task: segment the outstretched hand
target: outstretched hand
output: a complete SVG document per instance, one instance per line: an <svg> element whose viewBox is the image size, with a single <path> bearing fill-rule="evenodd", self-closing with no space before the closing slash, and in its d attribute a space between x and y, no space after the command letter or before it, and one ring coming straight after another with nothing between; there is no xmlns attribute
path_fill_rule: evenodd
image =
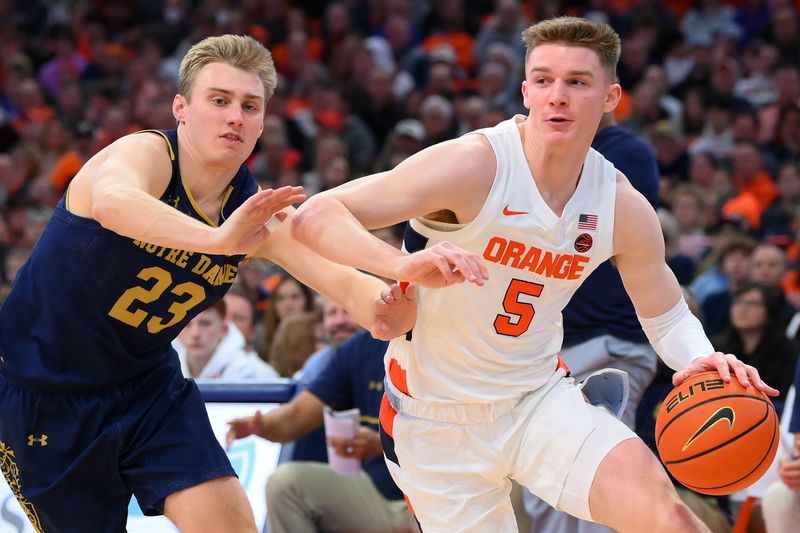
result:
<svg viewBox="0 0 800 533"><path fill-rule="evenodd" d="M380 340L389 340L406 333L412 329L415 323L417 314L416 287L410 284L404 292L399 284L395 284L390 288L382 291L381 296L373 305L374 322L370 331L373 337Z"/></svg>
<svg viewBox="0 0 800 533"><path fill-rule="evenodd" d="M252 435L256 435L260 432L262 425L262 414L260 410L257 410L254 415L247 417L243 417L228 421L229 429L226 435L226 449L230 448L234 441Z"/></svg>
<svg viewBox="0 0 800 533"><path fill-rule="evenodd" d="M693 361L686 367L673 375L673 385L677 387L690 376L704 372L717 370L724 382L730 382L733 375L737 378L741 385L746 388L751 385L770 396L779 396L779 391L764 383L759 374L758 370L752 366L744 363L732 354L724 354L720 352L716 352L710 355L698 358Z"/></svg>
<svg viewBox="0 0 800 533"><path fill-rule="evenodd" d="M273 216L280 222L286 218L286 214L279 211L293 204L304 201L306 197L302 187L287 186L277 189L268 189L257 192L240 205L222 225L218 227L214 238L213 249L224 255L249 254L255 251L270 233L267 224Z"/></svg>
<svg viewBox="0 0 800 533"><path fill-rule="evenodd" d="M414 283L424 287L435 288L445 287L466 281L481 286L488 280L488 271L480 255L467 251L445 241L431 247L408 255L403 258L400 266L398 279Z"/></svg>

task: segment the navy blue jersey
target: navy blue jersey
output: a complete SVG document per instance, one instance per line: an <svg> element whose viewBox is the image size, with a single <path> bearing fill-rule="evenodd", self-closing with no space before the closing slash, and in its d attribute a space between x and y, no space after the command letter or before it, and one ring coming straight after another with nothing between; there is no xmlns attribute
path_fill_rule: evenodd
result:
<svg viewBox="0 0 800 533"><path fill-rule="evenodd" d="M326 367L308 386L308 391L318 397L322 402L336 410L344 410L358 407L361 413L361 424L377 431L379 427L379 418L380 406L383 395L383 382L385 374L383 357L389 342L374 339L368 331L360 331L352 336L335 350ZM391 478L383 456L378 456L363 460L363 468L370 477L378 490L388 499L396 500L403 497L402 493Z"/></svg>
<svg viewBox="0 0 800 533"><path fill-rule="evenodd" d="M609 260L600 265L582 284L563 311L564 338L563 346L568 347L601 335L608 334L633 342L648 342L636 316L635 310L624 288L620 275ZM656 160L652 150L646 143L622 126L615 125L604 129L595 136L592 147L599 152L627 177L633 186L655 207L658 201L659 176Z"/></svg>
<svg viewBox="0 0 800 533"><path fill-rule="evenodd" d="M55 390L82 390L124 381L177 357L169 344L193 317L222 297L234 281L241 256L211 255L153 245L120 235L104 228L95 220L77 216L69 212L65 194L28 261L19 272L0 312L0 370L9 380L36 388ZM179 172L177 130L152 132L164 137L172 163L171 180L160 200L188 215L213 226L219 224L259 188L244 164L232 179L218 220L209 220L197 207Z"/></svg>

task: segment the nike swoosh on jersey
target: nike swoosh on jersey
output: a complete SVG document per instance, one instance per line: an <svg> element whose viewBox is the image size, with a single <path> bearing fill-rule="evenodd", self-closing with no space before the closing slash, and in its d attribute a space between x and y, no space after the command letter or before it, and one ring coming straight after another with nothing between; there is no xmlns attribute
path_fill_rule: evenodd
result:
<svg viewBox="0 0 800 533"><path fill-rule="evenodd" d="M735 413L732 408L726 406L719 409L709 417L709 418L694 434L685 444L681 450L684 451L701 435L717 423L723 420L727 420L729 423L729 429L731 429L734 423L735 417Z"/></svg>
<svg viewBox="0 0 800 533"><path fill-rule="evenodd" d="M529 212L521 211L514 211L509 209L509 205L508 204L504 207L503 212L503 214L507 216L511 216L529 214Z"/></svg>

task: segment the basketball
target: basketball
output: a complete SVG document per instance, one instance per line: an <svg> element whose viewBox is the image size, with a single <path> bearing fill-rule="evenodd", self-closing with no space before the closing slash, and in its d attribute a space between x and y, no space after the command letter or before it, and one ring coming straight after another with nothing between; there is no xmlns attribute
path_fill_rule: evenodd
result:
<svg viewBox="0 0 800 533"><path fill-rule="evenodd" d="M725 495L740 491L755 483L770 466L776 454L779 441L779 420L772 403L766 395L753 387L744 388L733 375L730 383L725 383L716 371L692 376L670 392L661 405L656 421L655 432L656 444L661 461L676 480L693 491L711 495Z"/></svg>

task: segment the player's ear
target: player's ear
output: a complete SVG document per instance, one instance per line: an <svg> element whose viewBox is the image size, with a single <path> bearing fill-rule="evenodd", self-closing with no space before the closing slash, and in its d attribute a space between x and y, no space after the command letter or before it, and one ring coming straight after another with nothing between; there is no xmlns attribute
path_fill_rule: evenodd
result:
<svg viewBox="0 0 800 533"><path fill-rule="evenodd" d="M184 96L180 94L176 94L173 100L172 107L173 115L177 122L181 123L185 121L185 109L187 105L186 100Z"/></svg>
<svg viewBox="0 0 800 533"><path fill-rule="evenodd" d="M603 108L604 113L611 112L616 108L620 101L622 92L621 87L618 83L612 83L608 88L606 93L606 97Z"/></svg>
<svg viewBox="0 0 800 533"><path fill-rule="evenodd" d="M521 84L521 92L523 96L523 104L526 109L530 109L530 105L528 102L528 88L527 81L523 80Z"/></svg>

